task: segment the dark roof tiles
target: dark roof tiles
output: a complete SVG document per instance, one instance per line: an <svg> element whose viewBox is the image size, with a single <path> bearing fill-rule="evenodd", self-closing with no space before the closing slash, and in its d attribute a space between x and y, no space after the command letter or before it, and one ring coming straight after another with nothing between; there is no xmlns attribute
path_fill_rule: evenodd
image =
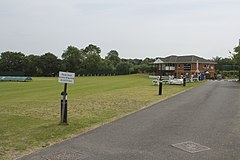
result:
<svg viewBox="0 0 240 160"><path fill-rule="evenodd" d="M166 63L196 63L198 61L200 63L210 63L215 64L215 62L209 60L196 56L192 55L184 56L179 56L171 55L173 56L164 57L166 58L161 58L162 61Z"/></svg>

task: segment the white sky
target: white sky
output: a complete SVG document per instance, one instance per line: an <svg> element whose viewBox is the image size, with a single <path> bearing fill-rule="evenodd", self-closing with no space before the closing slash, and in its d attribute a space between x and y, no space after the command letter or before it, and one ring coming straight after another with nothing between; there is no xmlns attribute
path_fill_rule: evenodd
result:
<svg viewBox="0 0 240 160"><path fill-rule="evenodd" d="M101 56L105 57L108 52L113 49L117 50L122 58L127 58L164 57L170 55L197 55L206 58L211 58L216 56L227 57L231 55L227 52L238 45L238 40L240 37L240 23L239 19L240 15L240 0L0 0L0 52L9 51L20 51L26 54L33 54L40 55L50 51L61 58L62 53L69 45L73 45L79 48L85 48L89 43L99 46L102 51Z"/></svg>

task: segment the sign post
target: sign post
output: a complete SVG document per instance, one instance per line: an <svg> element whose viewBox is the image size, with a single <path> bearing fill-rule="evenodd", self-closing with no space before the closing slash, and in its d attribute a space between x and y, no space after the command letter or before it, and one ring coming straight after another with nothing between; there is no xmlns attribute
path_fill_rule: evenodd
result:
<svg viewBox="0 0 240 160"><path fill-rule="evenodd" d="M157 95L162 95L162 82L163 81L159 80L159 94Z"/></svg>
<svg viewBox="0 0 240 160"><path fill-rule="evenodd" d="M68 124L67 121L67 84L74 84L75 73L65 72L61 72L60 70L59 75L59 77L58 82L60 83L64 83L64 89L61 93L61 109L60 124Z"/></svg>

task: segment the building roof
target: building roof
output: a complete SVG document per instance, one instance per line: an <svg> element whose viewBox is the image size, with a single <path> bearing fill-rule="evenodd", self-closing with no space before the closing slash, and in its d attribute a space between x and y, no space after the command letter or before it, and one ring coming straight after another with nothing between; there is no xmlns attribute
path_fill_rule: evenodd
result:
<svg viewBox="0 0 240 160"><path fill-rule="evenodd" d="M216 64L215 62L199 57L194 55L180 56L170 55L172 56L164 57L166 58L161 58L159 59L165 63L197 63L198 60L198 63L205 63L212 64ZM154 63L156 64L157 63L158 65L157 60Z"/></svg>
<svg viewBox="0 0 240 160"><path fill-rule="evenodd" d="M153 64L163 64L164 63L161 59L157 59L154 63L153 61Z"/></svg>

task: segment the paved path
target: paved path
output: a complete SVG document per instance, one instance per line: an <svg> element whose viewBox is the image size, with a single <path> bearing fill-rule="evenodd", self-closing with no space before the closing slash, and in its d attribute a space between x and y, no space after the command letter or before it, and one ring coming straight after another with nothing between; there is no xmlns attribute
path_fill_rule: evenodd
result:
<svg viewBox="0 0 240 160"><path fill-rule="evenodd" d="M116 121L98 128L80 136L46 148L38 152L29 155L21 158L28 160L53 160L57 159L78 160L240 160L240 84L235 82L211 81L203 85L164 101L131 115ZM186 141L192 141L211 148L210 150L196 153L187 153L170 145Z"/></svg>

